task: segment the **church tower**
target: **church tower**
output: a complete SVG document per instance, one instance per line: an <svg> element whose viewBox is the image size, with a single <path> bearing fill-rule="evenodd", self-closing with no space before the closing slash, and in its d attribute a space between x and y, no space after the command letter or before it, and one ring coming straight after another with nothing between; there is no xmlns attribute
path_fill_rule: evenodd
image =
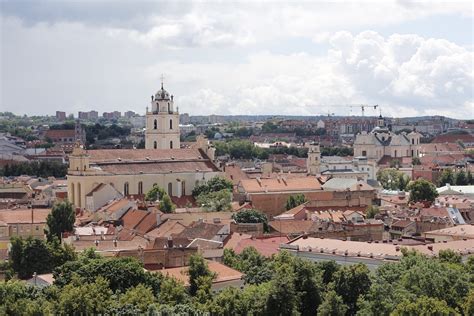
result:
<svg viewBox="0 0 474 316"><path fill-rule="evenodd" d="M307 173L310 175L318 175L320 172L320 161L321 157L320 148L319 144L314 142L309 145L309 146L307 162Z"/></svg>
<svg viewBox="0 0 474 316"><path fill-rule="evenodd" d="M146 115L145 148L148 149L180 149L179 112L174 110L174 106L173 95L170 95L163 87L163 81L162 81L160 90L153 96L151 96L151 111L149 111L147 106Z"/></svg>

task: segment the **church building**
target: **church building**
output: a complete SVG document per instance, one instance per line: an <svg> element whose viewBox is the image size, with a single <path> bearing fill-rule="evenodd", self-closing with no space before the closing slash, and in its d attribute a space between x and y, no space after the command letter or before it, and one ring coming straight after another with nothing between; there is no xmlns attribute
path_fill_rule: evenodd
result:
<svg viewBox="0 0 474 316"><path fill-rule="evenodd" d="M420 139L422 135L415 131L408 133L402 132L399 134L393 133L390 129L386 127L384 119L380 116L378 120L378 126L373 129L370 133L364 132L357 134L354 144L354 157L364 157L378 161L383 157L386 156L394 158L411 157L420 157Z"/></svg>
<svg viewBox="0 0 474 316"><path fill-rule="evenodd" d="M156 184L165 189L171 197L180 197L186 195L190 195L195 186L200 182L221 174L221 170L214 164L215 150L204 137L199 136L193 148L180 149L179 126L179 116L178 111L174 111L173 96L163 89L163 83L161 88L152 98L152 109L146 113L145 149L125 149L85 150L80 142L76 142L73 152L69 157L69 166L67 179L68 185L68 198L77 207L86 208L86 197L105 184L110 185L125 196L134 195L143 195Z"/></svg>

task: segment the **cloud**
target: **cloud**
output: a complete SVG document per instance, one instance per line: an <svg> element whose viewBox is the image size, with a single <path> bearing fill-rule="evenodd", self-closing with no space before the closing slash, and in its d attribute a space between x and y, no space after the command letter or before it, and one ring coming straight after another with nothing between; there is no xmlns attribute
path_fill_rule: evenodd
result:
<svg viewBox="0 0 474 316"><path fill-rule="evenodd" d="M121 1L111 6L109 1L89 2L43 2L39 5L21 1L2 3L0 108L22 113L53 113L57 108L72 111L95 109L102 111L131 109L143 113L151 95L158 88L161 74L165 75L165 85L175 96L181 112L196 114L293 114L316 115L331 112L344 115L351 113L346 104L380 104L384 114L395 116L445 113L458 117L473 117L473 45L461 46L448 39L431 38L417 34L384 34L376 29L388 25L396 26L409 21L419 21L432 16L456 15L462 17L471 13L469 2L456 3L389 1L376 6L371 2L284 3L252 2L239 3L215 2L180 3L166 2L146 2L143 6L127 1ZM466 30L466 38L473 35Z"/></svg>

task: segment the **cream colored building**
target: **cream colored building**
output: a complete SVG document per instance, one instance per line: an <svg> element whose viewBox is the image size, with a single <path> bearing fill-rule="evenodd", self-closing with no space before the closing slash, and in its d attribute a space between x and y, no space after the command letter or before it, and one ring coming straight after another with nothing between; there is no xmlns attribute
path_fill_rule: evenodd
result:
<svg viewBox="0 0 474 316"><path fill-rule="evenodd" d="M145 149L169 149L180 148L179 112L174 110L174 97L165 90L162 82L161 88L155 95L151 97L151 111L149 111L147 106L146 113Z"/></svg>
<svg viewBox="0 0 474 316"><path fill-rule="evenodd" d="M146 113L145 149L86 150L77 142L69 159L69 166L67 179L68 185L68 198L78 208L88 208L87 198L105 184L111 186L121 194L125 196L136 195L142 196L156 184L166 190L170 196L175 197L190 195L196 184L221 174L221 170L214 164L215 148L211 147L206 139L199 135L194 148L180 149L179 134L179 113L174 111L173 96L163 89L163 83L161 88L152 99L152 109Z"/></svg>
<svg viewBox="0 0 474 316"><path fill-rule="evenodd" d="M354 144L354 157L366 157L370 159L378 160L385 156L388 156L393 158L402 157L420 157L420 139L422 135L414 130L408 134L403 132L399 134L391 132L385 125L383 118L381 116L378 121L379 126L373 129L370 133L364 132L357 134Z"/></svg>

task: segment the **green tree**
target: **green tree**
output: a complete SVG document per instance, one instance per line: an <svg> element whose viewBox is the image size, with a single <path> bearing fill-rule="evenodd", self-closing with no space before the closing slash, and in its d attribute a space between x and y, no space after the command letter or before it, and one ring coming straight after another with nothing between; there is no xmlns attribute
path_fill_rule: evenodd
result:
<svg viewBox="0 0 474 316"><path fill-rule="evenodd" d="M46 222L48 227L47 232L47 236L49 241L53 240L56 236L60 241L62 237L62 233L67 232L72 232L75 219L75 213L72 205L69 201L65 200L66 201L57 202L54 204L50 214L47 215Z"/></svg>
<svg viewBox="0 0 474 316"><path fill-rule="evenodd" d="M167 194L164 189L160 187L156 184L154 184L152 188L146 193L145 198L146 201L157 201L157 200L161 201L166 194L167 196Z"/></svg>
<svg viewBox="0 0 474 316"><path fill-rule="evenodd" d="M447 249L443 250L440 250L439 253L439 258L441 262L452 263L461 264L462 260L462 256L451 249Z"/></svg>
<svg viewBox="0 0 474 316"><path fill-rule="evenodd" d="M286 205L286 209L289 210L306 202L307 201L305 195L303 194L298 194L294 195L290 195L287 200Z"/></svg>
<svg viewBox="0 0 474 316"><path fill-rule="evenodd" d="M410 196L409 200L412 202L417 202L421 201L434 202L437 196L438 196L438 192L436 191L436 187L430 182L424 179L419 179L408 184L407 188L410 192Z"/></svg>
<svg viewBox="0 0 474 316"><path fill-rule="evenodd" d="M197 204L203 207L207 211L212 212L227 211L231 211L232 194L229 190L225 189L215 192L203 193L198 196L196 200Z"/></svg>
<svg viewBox="0 0 474 316"><path fill-rule="evenodd" d="M461 170L455 174L455 184L458 185L468 185L469 183L465 172L463 171L465 170Z"/></svg>
<svg viewBox="0 0 474 316"><path fill-rule="evenodd" d="M65 315L88 315L107 314L116 304L112 297L112 292L109 287L107 282L104 278L100 277L91 283L84 283L80 280L76 279L61 290L60 293L56 308L56 312Z"/></svg>
<svg viewBox="0 0 474 316"><path fill-rule="evenodd" d="M287 263L277 267L274 276L270 282L270 286L269 293L266 305L267 314L272 315L292 315L296 312L299 303L297 293L295 287L295 275L291 267Z"/></svg>
<svg viewBox="0 0 474 316"><path fill-rule="evenodd" d="M439 178L438 179L438 186L442 187L448 184L454 185L455 183L454 174L452 170L450 169L444 169Z"/></svg>
<svg viewBox="0 0 474 316"><path fill-rule="evenodd" d="M462 306L462 310L464 311L464 315L474 315L474 289L471 289L466 297L464 302Z"/></svg>
<svg viewBox="0 0 474 316"><path fill-rule="evenodd" d="M120 296L119 300L120 306L125 306L130 305L136 307L140 313L144 313L148 310L148 306L154 303L155 298L151 289L142 284L140 284L135 287L129 288L124 294Z"/></svg>
<svg viewBox="0 0 474 316"><path fill-rule="evenodd" d="M172 201L168 194L165 194L160 202L159 207L162 212L167 213L172 213L176 207L172 202Z"/></svg>
<svg viewBox="0 0 474 316"><path fill-rule="evenodd" d="M367 219L371 219L375 217L380 211L378 207L374 205L371 205L366 208L366 217Z"/></svg>
<svg viewBox="0 0 474 316"><path fill-rule="evenodd" d="M325 295L322 304L318 307L317 311L317 315L322 316L343 316L347 313L348 308L346 304L344 304L343 299L333 290L329 290Z"/></svg>
<svg viewBox="0 0 474 316"><path fill-rule="evenodd" d="M210 277L212 282L212 280L215 276L209 269L207 263L201 255L196 254L191 256L189 260L189 268L188 272L189 278L189 284L190 282L189 290L191 295L196 295L199 288L199 284L198 278L206 277ZM203 283L207 280L201 279L200 281Z"/></svg>
<svg viewBox="0 0 474 316"><path fill-rule="evenodd" d="M227 265L244 273L244 280L246 284L260 284L268 281L272 278L273 270L270 266L268 259L263 256L253 247L247 247L237 256L234 251L230 249L224 249L223 263Z"/></svg>
<svg viewBox="0 0 474 316"><path fill-rule="evenodd" d="M413 302L407 301L401 302L395 309L391 315L396 316L426 316L437 315L442 316L444 315L449 316L457 314L454 309L450 308L445 301L439 300L431 297L421 296Z"/></svg>
<svg viewBox="0 0 474 316"><path fill-rule="evenodd" d="M385 169L377 171L377 179L381 184L384 189L391 190L405 190L407 184L408 184L409 180L408 176L401 172L395 169Z"/></svg>
<svg viewBox="0 0 474 316"><path fill-rule="evenodd" d="M182 282L180 282L174 278L169 278L167 277L163 279L161 284L159 293L158 300L160 304L168 304L173 305L180 304L184 303L188 301L188 295L184 286Z"/></svg>
<svg viewBox="0 0 474 316"><path fill-rule="evenodd" d="M467 179L467 183L470 185L474 185L474 179L470 170L468 170L466 177Z"/></svg>
<svg viewBox="0 0 474 316"><path fill-rule="evenodd" d="M264 229L264 231L268 231L268 220L266 215L262 212L256 209L245 209L243 210L233 214L232 219L237 223L263 223Z"/></svg>
<svg viewBox="0 0 474 316"><path fill-rule="evenodd" d="M412 157L412 164L413 166L417 165L421 165L421 161L418 157L414 157L413 159Z"/></svg>
<svg viewBox="0 0 474 316"><path fill-rule="evenodd" d="M343 267L336 272L333 277L333 287L337 294L341 296L344 302L348 307L348 312L352 315L356 313L357 309L357 302L359 297L367 293L371 285L370 273L367 266L359 263L357 264Z"/></svg>
<svg viewBox="0 0 474 316"><path fill-rule="evenodd" d="M193 189L192 193L193 197L197 198L198 196L202 194L206 194L223 190L227 190L232 191L233 187L233 185L231 181L225 178L219 176L215 176L206 182L203 182L199 184Z"/></svg>

